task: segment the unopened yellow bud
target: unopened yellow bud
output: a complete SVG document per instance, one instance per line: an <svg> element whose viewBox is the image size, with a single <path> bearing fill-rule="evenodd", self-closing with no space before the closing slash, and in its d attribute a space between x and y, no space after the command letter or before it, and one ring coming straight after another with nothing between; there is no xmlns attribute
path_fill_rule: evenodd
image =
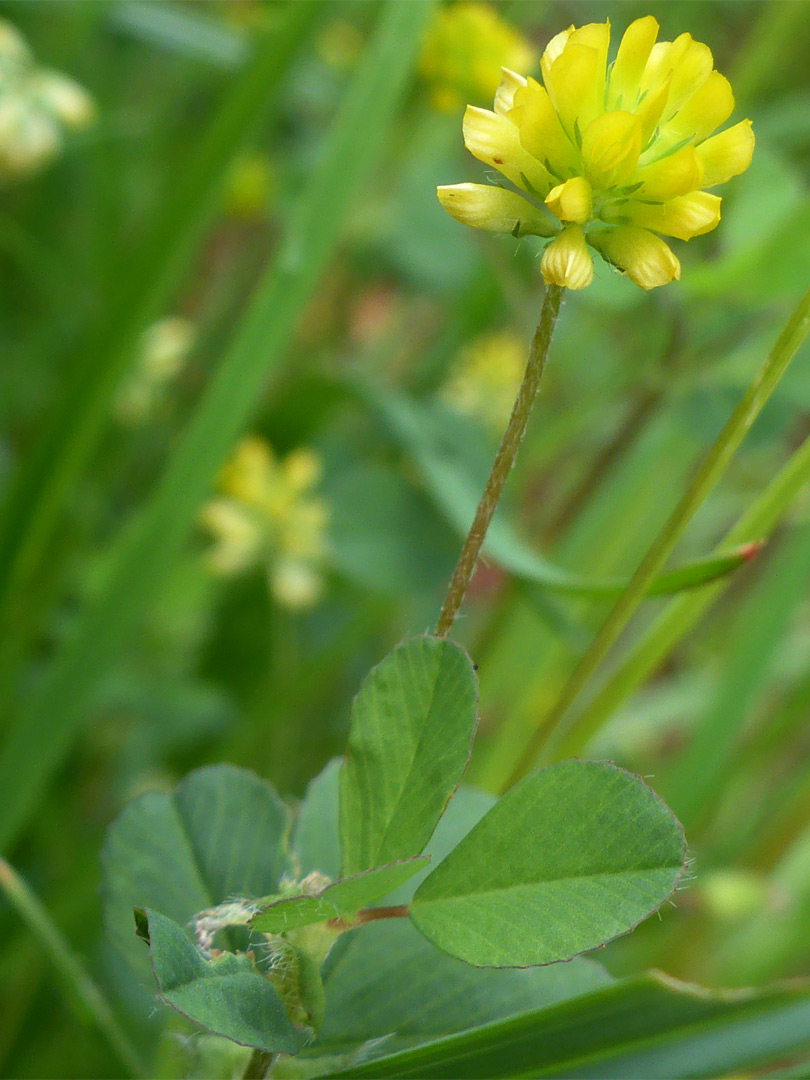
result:
<svg viewBox="0 0 810 1080"><path fill-rule="evenodd" d="M629 226L594 230L589 236L590 242L604 255L606 259L628 276L634 283L646 290L680 279L680 263L667 244L659 237L645 229Z"/></svg>
<svg viewBox="0 0 810 1080"><path fill-rule="evenodd" d="M583 231L579 225L573 224L564 229L545 249L541 262L541 273L546 284L552 284L577 290L587 287L593 279L593 264L586 245Z"/></svg>
<svg viewBox="0 0 810 1080"><path fill-rule="evenodd" d="M545 201L549 209L562 222L586 223L590 217L592 208L592 189L590 184L584 177L577 177L568 180L552 189Z"/></svg>

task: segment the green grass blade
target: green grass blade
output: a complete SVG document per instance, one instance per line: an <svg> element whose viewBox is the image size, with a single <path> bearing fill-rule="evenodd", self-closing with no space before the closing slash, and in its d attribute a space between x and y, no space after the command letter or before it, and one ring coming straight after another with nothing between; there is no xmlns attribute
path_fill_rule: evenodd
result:
<svg viewBox="0 0 810 1080"><path fill-rule="evenodd" d="M152 231L136 260L116 269L112 276L118 284L103 320L86 346L84 360L72 358L69 380L43 436L14 482L0 522L0 641L8 640L10 626L16 634L28 608L27 592L73 488L99 442L111 414L111 402L134 353L138 335L161 311L176 288L217 205L218 194L233 158L265 114L307 28L320 8L317 3L293 4L281 25L259 41L254 57L235 82L200 141L186 173L174 183Z"/></svg>
<svg viewBox="0 0 810 1080"><path fill-rule="evenodd" d="M67 988L77 999L116 1055L126 1074L137 1077L146 1075L146 1068L102 993L51 919L46 909L24 881L5 860L0 859L0 888L51 960Z"/></svg>
<svg viewBox="0 0 810 1080"><path fill-rule="evenodd" d="M378 412L419 470L426 488L441 512L462 537L466 536L477 506L481 484L466 468L461 453L453 454L449 435L428 413L399 395L366 384L358 389L363 400ZM488 532L483 550L490 560L529 585L564 594L588 598L613 597L622 593L630 583L628 578L596 578L566 570L550 562L524 542L502 512L495 515ZM698 587L734 571L753 554L751 547L745 546L735 550L714 553L656 575L649 583L645 594L652 596L672 594Z"/></svg>
<svg viewBox="0 0 810 1080"><path fill-rule="evenodd" d="M320 158L301 197L278 256L259 286L231 345L202 398L147 506L124 536L105 588L84 614L75 632L18 716L0 760L0 785L8 808L0 825L0 844L7 845L27 823L48 780L68 752L87 709L89 695L148 606L151 595L181 549L219 465L250 416L271 372L279 366L300 314L336 246L344 213L380 154L433 4L390 4L383 9L376 35L360 62Z"/></svg>
<svg viewBox="0 0 810 1080"><path fill-rule="evenodd" d="M714 1077L783 1059L810 1044L810 989L806 982L754 991L711 991L678 982L655 972L628 980L562 1004L490 1024L331 1074L336 1078L442 1078L543 1077L623 1078L627 1080Z"/></svg>
<svg viewBox="0 0 810 1080"><path fill-rule="evenodd" d="M662 781L662 792L686 828L692 828L711 811L715 797L724 789L722 782L736 738L748 718L750 706L771 672L775 655L783 643L790 619L805 598L806 584L810 570L810 528L805 526L796 531L746 598L743 607L735 615L731 639L723 657L719 686L690 736L688 747L671 765Z"/></svg>
<svg viewBox="0 0 810 1080"><path fill-rule="evenodd" d="M618 668L582 712L577 715L568 732L560 741L557 752L561 757L580 753L619 705L633 693L679 641L683 639L725 588L725 582L718 582L703 591L675 598L664 610L651 627L630 649ZM723 545L742 543L747 536L768 534L799 491L810 479L810 437L794 453L760 496L739 519L723 540Z"/></svg>
<svg viewBox="0 0 810 1080"><path fill-rule="evenodd" d="M771 395L810 330L810 288L787 321L779 337L707 455L661 531L645 555L626 589L619 598L568 680L555 704L537 729L525 759L517 770L514 779L531 764L551 736L555 742L571 728L570 708L632 617L653 581L697 510L722 477L749 429Z"/></svg>

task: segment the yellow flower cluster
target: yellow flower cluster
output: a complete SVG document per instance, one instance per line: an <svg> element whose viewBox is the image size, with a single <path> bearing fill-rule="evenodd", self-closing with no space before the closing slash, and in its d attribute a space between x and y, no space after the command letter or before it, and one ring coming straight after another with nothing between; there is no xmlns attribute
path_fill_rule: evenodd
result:
<svg viewBox="0 0 810 1080"><path fill-rule="evenodd" d="M480 337L461 350L440 395L458 412L477 417L494 430L501 432L509 417L526 361L525 343L513 333L504 331Z"/></svg>
<svg viewBox="0 0 810 1080"><path fill-rule="evenodd" d="M43 166L57 154L63 143L63 129L81 129L93 118L94 108L90 97L78 84L60 73L37 67L28 45L14 27L4 20L0 20L0 176L16 177L28 174Z"/></svg>
<svg viewBox="0 0 810 1080"><path fill-rule="evenodd" d="M543 84L505 69L492 111L468 106L464 119L465 145L476 158L499 171L519 191L473 183L438 188L438 196L445 209L463 223L491 231L553 236L541 259L544 281L578 290L592 283L593 266L588 246L646 290L680 277L680 263L662 236L686 240L713 230L720 220L721 197L708 191L748 168L755 140L749 119L716 134L711 134L730 117L735 102L728 81L714 69L710 49L684 33L671 42L657 42L658 24L651 15L634 21L624 33L613 63L608 63L610 22L568 28L550 40L540 62Z"/></svg>
<svg viewBox="0 0 810 1080"><path fill-rule="evenodd" d="M469 100L489 100L496 91L501 66L522 69L532 61L532 49L528 42L512 27L500 18L487 3L461 2L438 10L425 36L419 66L421 75L431 88L431 102L440 111L452 111Z"/></svg>
<svg viewBox="0 0 810 1080"><path fill-rule="evenodd" d="M179 374L187 361L194 343L195 329L191 321L180 316L169 316L151 325L142 335L134 372L119 394L117 408L119 419L126 424L133 425L146 421L159 405L162 396L168 386Z"/></svg>
<svg viewBox="0 0 810 1080"><path fill-rule="evenodd" d="M323 502L311 493L320 476L320 461L309 449L299 449L278 460L268 444L257 436L243 439L221 471L217 483L222 497L211 500L202 510L201 519L216 541L208 556L209 565L217 573L230 576L259 563L266 565L271 590L278 603L291 608L307 608L319 600L323 586L320 568L326 548L325 535L327 516Z"/></svg>

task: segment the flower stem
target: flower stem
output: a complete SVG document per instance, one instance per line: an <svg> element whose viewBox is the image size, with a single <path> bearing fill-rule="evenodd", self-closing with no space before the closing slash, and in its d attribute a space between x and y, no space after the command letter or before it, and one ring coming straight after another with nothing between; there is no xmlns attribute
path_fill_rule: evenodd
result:
<svg viewBox="0 0 810 1080"><path fill-rule="evenodd" d="M555 285L547 285L538 322L532 341L522 382L507 426L474 518L458 559L436 627L436 636L447 637L468 589L487 531L523 437L543 372L564 289Z"/></svg>
<svg viewBox="0 0 810 1080"><path fill-rule="evenodd" d="M531 766L549 739L555 745L573 729L568 715L571 706L628 623L645 595L649 585L663 565L697 509L724 473L741 442L765 404L810 330L810 290L808 290L793 313L765 361L694 476L692 481L593 640L569 678L552 710L537 729L523 759L514 769L507 786L517 781Z"/></svg>

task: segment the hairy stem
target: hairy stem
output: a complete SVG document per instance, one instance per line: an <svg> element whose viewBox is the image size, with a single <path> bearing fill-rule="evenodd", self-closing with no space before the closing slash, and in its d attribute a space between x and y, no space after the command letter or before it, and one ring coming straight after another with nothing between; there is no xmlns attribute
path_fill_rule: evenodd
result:
<svg viewBox="0 0 810 1080"><path fill-rule="evenodd" d="M563 293L563 287L548 285L546 289L538 323L533 337L523 378L512 413L494 462L472 524L460 553L436 627L436 636L447 637L457 615L473 575L487 531L524 434L544 368Z"/></svg>

